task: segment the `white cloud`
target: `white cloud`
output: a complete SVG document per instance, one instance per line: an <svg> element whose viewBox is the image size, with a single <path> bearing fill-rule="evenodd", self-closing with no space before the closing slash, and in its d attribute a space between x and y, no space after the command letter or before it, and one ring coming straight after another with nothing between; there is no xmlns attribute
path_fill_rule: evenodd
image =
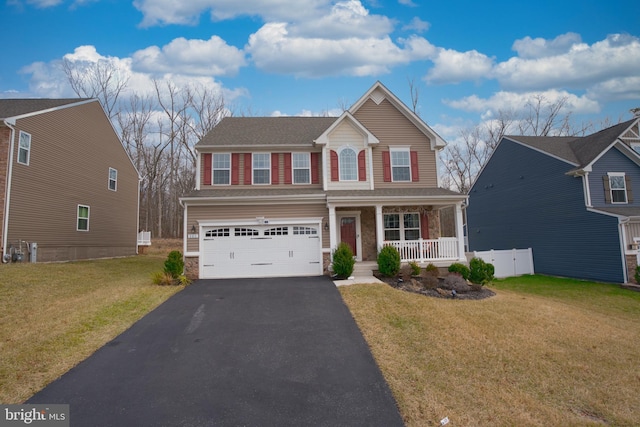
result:
<svg viewBox="0 0 640 427"><path fill-rule="evenodd" d="M318 38L307 38L291 36L286 23L268 23L250 37L245 50L249 53L256 66L268 72L290 74L307 77L334 75L371 76L388 73L391 67L400 64L405 64L413 60L425 58L425 49L430 45L424 39L412 38L400 41L406 46L404 48L397 46L388 36L377 38L359 38L351 37L337 40Z"/></svg>
<svg viewBox="0 0 640 427"><path fill-rule="evenodd" d="M188 40L184 38L177 38L161 48L153 46L134 52L133 57L133 70L149 73L179 73L189 75L222 76L235 75L242 66L246 63L243 52L235 47L228 44L218 36L213 36L208 40Z"/></svg>
<svg viewBox="0 0 640 427"><path fill-rule="evenodd" d="M589 97L606 101L612 101L630 99L640 100L640 76L631 76L604 81L593 86L588 89L587 94Z"/></svg>
<svg viewBox="0 0 640 427"><path fill-rule="evenodd" d="M437 84L456 83L467 80L476 80L490 76L493 64L493 59L475 50L463 52L459 52L454 50L440 48L432 59L434 63L434 67L430 69L425 77L426 81Z"/></svg>
<svg viewBox="0 0 640 427"><path fill-rule="evenodd" d="M574 45L581 44L581 38L579 34L569 32L558 36L552 40L548 40L541 38L537 38L533 39L528 36L522 39L514 41L513 50L515 50L520 58L527 59L539 58L559 55L564 54L570 51Z"/></svg>
<svg viewBox="0 0 640 427"><path fill-rule="evenodd" d="M402 29L406 31L415 31L421 33L427 31L430 27L431 24L429 22L421 20L419 17L414 17L410 22L409 24L405 25Z"/></svg>
<svg viewBox="0 0 640 427"><path fill-rule="evenodd" d="M584 89L612 79L620 79L636 76L640 67L640 39L635 36L615 34L590 46L583 43L575 43L568 47L567 40L574 40L573 36L566 37L561 44L564 53L548 56L549 48L532 49L532 43L527 48L520 46L521 51L525 52L526 58L515 57L497 65L494 71L495 76L504 89L533 90L551 88L571 88Z"/></svg>
<svg viewBox="0 0 640 427"><path fill-rule="evenodd" d="M580 96L565 91L551 90L546 91L520 93L504 91L500 91L487 98L481 98L476 95L472 95L458 100L445 100L444 103L450 107L470 112L475 112L481 114L486 119L497 116L499 111L519 113L524 110L528 102L535 102L536 97L541 97L548 103L554 103L564 98L566 99L563 112L568 113L583 114L598 113L600 109L599 103L584 95Z"/></svg>

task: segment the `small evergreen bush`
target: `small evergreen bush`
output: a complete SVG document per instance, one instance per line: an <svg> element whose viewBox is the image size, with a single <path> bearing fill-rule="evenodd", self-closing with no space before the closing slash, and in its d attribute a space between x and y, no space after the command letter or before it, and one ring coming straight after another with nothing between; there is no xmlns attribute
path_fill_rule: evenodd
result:
<svg viewBox="0 0 640 427"><path fill-rule="evenodd" d="M421 272L421 268L416 261L411 261L408 263L411 269L411 272L413 276L419 276Z"/></svg>
<svg viewBox="0 0 640 427"><path fill-rule="evenodd" d="M167 259L164 264L164 272L171 275L172 278L176 279L183 274L184 267L184 263L181 251L171 251L168 255Z"/></svg>
<svg viewBox="0 0 640 427"><path fill-rule="evenodd" d="M634 277L636 282L636 283L640 284L640 266L639 264L636 268Z"/></svg>
<svg viewBox="0 0 640 427"><path fill-rule="evenodd" d="M398 251L394 246L390 246L383 247L378 256L377 263L378 261L378 269L381 274L387 277L392 277L397 275L400 269L400 255Z"/></svg>
<svg viewBox="0 0 640 427"><path fill-rule="evenodd" d="M495 271L494 267L491 263L487 263L480 258L473 257L470 262L470 273L468 278L472 283L477 284L484 285L491 282L494 278Z"/></svg>
<svg viewBox="0 0 640 427"><path fill-rule="evenodd" d="M449 266L448 271L452 273L456 273L460 274L466 281L469 277L470 273L470 268L465 265L461 263L454 263Z"/></svg>
<svg viewBox="0 0 640 427"><path fill-rule="evenodd" d="M426 266L425 271L427 276L438 277L439 275L439 270L437 266L436 266L432 263L431 263Z"/></svg>
<svg viewBox="0 0 640 427"><path fill-rule="evenodd" d="M333 271L338 277L345 278L349 277L353 272L355 261L353 257L353 253L349 245L345 242L341 242L333 254Z"/></svg>

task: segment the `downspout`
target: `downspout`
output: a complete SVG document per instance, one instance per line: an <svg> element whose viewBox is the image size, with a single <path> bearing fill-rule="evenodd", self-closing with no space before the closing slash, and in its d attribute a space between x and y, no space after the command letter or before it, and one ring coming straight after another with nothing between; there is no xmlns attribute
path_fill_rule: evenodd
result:
<svg viewBox="0 0 640 427"><path fill-rule="evenodd" d="M8 255L7 249L8 243L8 234L9 214L10 198L11 192L12 172L13 158L15 134L15 129L14 127L15 123L9 123L6 119L2 121L11 131L10 135L9 156L7 170L7 178L5 192L5 209L2 227L2 262L5 262L5 256Z"/></svg>

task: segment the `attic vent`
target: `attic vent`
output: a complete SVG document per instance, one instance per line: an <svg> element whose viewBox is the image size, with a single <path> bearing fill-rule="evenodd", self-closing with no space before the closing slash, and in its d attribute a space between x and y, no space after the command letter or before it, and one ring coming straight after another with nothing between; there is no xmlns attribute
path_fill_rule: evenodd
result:
<svg viewBox="0 0 640 427"><path fill-rule="evenodd" d="M384 93L379 90L375 90L371 95L370 97L378 106L385 98L385 97Z"/></svg>

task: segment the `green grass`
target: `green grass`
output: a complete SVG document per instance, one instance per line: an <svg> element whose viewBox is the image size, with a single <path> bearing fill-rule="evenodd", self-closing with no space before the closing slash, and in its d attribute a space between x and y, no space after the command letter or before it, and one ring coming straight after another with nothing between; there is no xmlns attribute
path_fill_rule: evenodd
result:
<svg viewBox="0 0 640 427"><path fill-rule="evenodd" d="M181 288L156 286L151 283L152 273L163 269L164 256L158 254L126 258L51 264L16 264L0 266L0 403L20 403L90 355L96 350L122 332Z"/></svg>
<svg viewBox="0 0 640 427"><path fill-rule="evenodd" d="M369 344L376 359L397 400L402 416L408 426L439 425L439 420L448 415L452 425L584 426L601 425L636 426L640 416L640 293L622 289L618 286L539 276L527 276L497 281L491 286L497 296L484 300L443 300L400 291L385 285L358 285L339 289Z"/></svg>

